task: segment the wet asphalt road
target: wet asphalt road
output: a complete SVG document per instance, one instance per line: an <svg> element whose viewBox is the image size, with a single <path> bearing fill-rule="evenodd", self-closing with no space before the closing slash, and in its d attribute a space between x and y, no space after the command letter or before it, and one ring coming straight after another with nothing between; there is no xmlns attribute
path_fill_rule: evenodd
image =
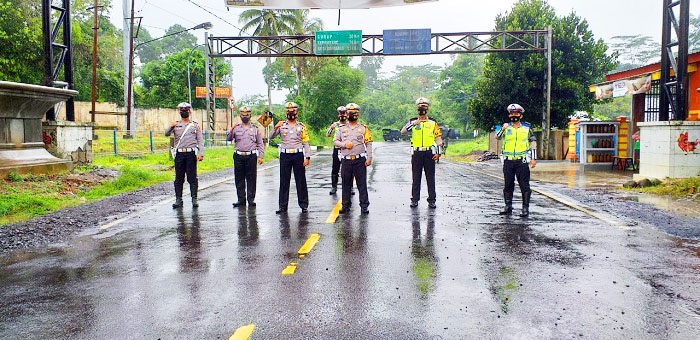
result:
<svg viewBox="0 0 700 340"><path fill-rule="evenodd" d="M0 338L15 339L227 339L238 327L255 323L254 339L700 339L700 254L683 240L640 225L612 225L538 194L533 195L530 219L500 216L502 182L460 165L442 161L437 167L438 209L428 210L425 185L419 208L409 208L411 174L408 144L376 144L375 161L369 172L371 213L361 217L356 194L352 212L331 224L325 222L340 197L329 196L330 152L318 153L307 170L311 203L309 215L301 215L292 189L288 216L276 216L279 168L269 165L259 172L256 210L231 208L235 197L232 180L200 191L200 209L172 210L167 199L134 217L92 229L64 246L12 253L0 258ZM320 240L306 257L300 259L296 253L313 232L320 234ZM281 275L283 268L297 261L294 275Z"/></svg>

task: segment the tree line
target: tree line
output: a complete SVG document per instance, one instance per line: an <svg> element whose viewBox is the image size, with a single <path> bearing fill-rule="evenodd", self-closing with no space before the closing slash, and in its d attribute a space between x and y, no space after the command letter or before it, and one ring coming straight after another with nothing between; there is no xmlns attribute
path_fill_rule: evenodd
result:
<svg viewBox="0 0 700 340"><path fill-rule="evenodd" d="M384 57L362 57L354 67L352 57L312 57L268 58L262 74L268 86L267 96L262 95L239 98L237 104L250 106L259 111L272 110L282 117L282 107L272 104L270 94L273 89L287 90L288 98L301 106L302 120L317 130L322 130L336 118L336 107L349 102L361 104L363 121L375 127L399 127L415 113L415 98L426 97L431 101L431 113L440 122L462 130L475 128L488 129L504 120L506 105L515 101L526 108L526 119L539 126L544 107L545 55L535 53L506 52L455 55L449 65L400 66L388 74L381 74ZM606 42L595 37L586 20L573 13L558 17L546 0L518 0L510 10L495 17L495 31L553 28L552 82L552 126L563 127L573 111L582 110L592 112L594 108L612 115L625 106L617 103L609 107L595 101L587 86L604 80L605 74L658 61L660 54L660 44L647 36L617 36ZM143 44L136 49L134 101L136 107L173 107L188 97L188 64L193 88L205 82L204 49L188 31ZM40 3L20 0L0 0L0 80L41 84L43 76L43 50ZM99 13L97 101L124 104L122 32L108 20L111 0L105 0ZM323 23L307 10L283 10L249 9L240 14L241 35L269 36L311 34L323 29ZM73 0L72 27L75 88L80 92L76 100L90 101L92 79L92 13L90 0ZM222 59L214 59L217 87L230 83L229 67ZM700 16L691 18L690 50L700 48ZM134 45L156 39L142 27ZM180 32L186 27L173 25L163 35ZM194 108L205 108L204 99L195 99L192 93ZM218 106L226 107L225 101L218 101Z"/></svg>

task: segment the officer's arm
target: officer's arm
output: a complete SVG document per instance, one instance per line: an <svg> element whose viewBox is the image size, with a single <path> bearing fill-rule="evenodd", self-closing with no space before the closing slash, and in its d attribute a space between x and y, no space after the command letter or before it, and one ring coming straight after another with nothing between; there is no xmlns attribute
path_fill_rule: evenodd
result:
<svg viewBox="0 0 700 340"><path fill-rule="evenodd" d="M401 134L404 135L408 133L408 131L412 129L413 127L412 121L409 121L401 130Z"/></svg>
<svg viewBox="0 0 700 340"><path fill-rule="evenodd" d="M531 129L530 128L528 137L529 143L530 149L529 147L528 153L526 157L528 161L537 159L537 143L535 134L533 133Z"/></svg>
<svg viewBox="0 0 700 340"><path fill-rule="evenodd" d="M227 131L227 141L234 141L234 128L231 128L231 129Z"/></svg>
<svg viewBox="0 0 700 340"><path fill-rule="evenodd" d="M301 140L304 151L304 154L306 158L310 158L310 149L309 138L307 129L304 125L302 128L302 133Z"/></svg>
<svg viewBox="0 0 700 340"><path fill-rule="evenodd" d="M496 139L500 140L502 138L505 131L505 128L501 127L496 129Z"/></svg>
<svg viewBox="0 0 700 340"><path fill-rule="evenodd" d="M340 131L340 129L336 129L336 133L334 139L334 143L333 141L334 146L341 148L344 148L344 144L342 141L342 135Z"/></svg>
<svg viewBox="0 0 700 340"><path fill-rule="evenodd" d="M367 155L367 159L371 161L373 156L373 149L372 145L373 139L371 135L371 133L368 127L366 126L365 125L365 130L364 139Z"/></svg>
<svg viewBox="0 0 700 340"><path fill-rule="evenodd" d="M439 127L436 123L435 125L434 132L435 142L437 146L442 146L444 142L443 142L441 129Z"/></svg>
<svg viewBox="0 0 700 340"><path fill-rule="evenodd" d="M260 128L257 129L256 140L256 148L258 152L258 158L264 158L264 145L262 133Z"/></svg>
<svg viewBox="0 0 700 340"><path fill-rule="evenodd" d="M273 128L273 130L270 135L269 138L271 140L275 138L276 136L280 134L280 130L278 127L277 129Z"/></svg>
<svg viewBox="0 0 700 340"><path fill-rule="evenodd" d="M197 143L197 147L199 152L199 156L204 156L204 144L202 130L198 125L196 125L197 133L196 132Z"/></svg>
<svg viewBox="0 0 700 340"><path fill-rule="evenodd" d="M336 131L337 131L337 127L335 123L333 123L326 132L326 137L330 137L333 132ZM335 128L332 127L335 126Z"/></svg>
<svg viewBox="0 0 700 340"><path fill-rule="evenodd" d="M174 129L174 126L170 126L169 128L165 130L165 136L169 136L173 133Z"/></svg>

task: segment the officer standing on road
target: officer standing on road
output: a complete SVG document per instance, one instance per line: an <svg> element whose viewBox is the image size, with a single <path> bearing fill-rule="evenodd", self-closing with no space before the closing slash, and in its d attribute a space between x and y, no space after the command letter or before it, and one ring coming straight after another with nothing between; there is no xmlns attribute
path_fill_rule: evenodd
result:
<svg viewBox="0 0 700 340"><path fill-rule="evenodd" d="M435 163L439 159L443 143L441 130L436 122L428 118L429 104L428 99L420 97L416 102L418 114L418 118L413 118L402 128L401 133L405 134L412 130L411 144L412 148L412 156L411 160L412 168L412 194L410 207L417 207L420 196L422 172L425 172L426 179L428 190L428 206L432 209L436 208L435 173Z"/></svg>
<svg viewBox="0 0 700 340"><path fill-rule="evenodd" d="M530 172L528 165L533 168L536 166L536 138L530 127L529 123L522 121L524 110L519 104L511 104L507 107L510 123L506 123L498 130L496 135L497 139L503 139L502 151L503 169L505 184L503 191L505 204L504 210L498 213L502 215L510 215L513 209L512 204L515 180L516 175L522 196L522 210L519 216L524 217L528 217L529 213L529 205L531 193L529 182L530 178Z"/></svg>
<svg viewBox="0 0 700 340"><path fill-rule="evenodd" d="M237 191L238 202L233 203L233 207L246 207L246 202L251 208L256 205L255 201L257 170L257 165L263 163L264 149L262 130L255 124L251 123L251 110L246 106L242 106L239 111L240 118L242 123L234 123L228 133L227 140L235 142L235 150L233 155L235 183Z"/></svg>
<svg viewBox="0 0 700 340"><path fill-rule="evenodd" d="M332 157L331 182L332 189L331 187L330 195L335 195L337 192L337 188L341 163L339 156L339 151L340 147L334 146ZM348 116L347 111L345 106L341 106L337 108L338 116L338 120L330 125L326 133L326 137L329 137L335 134L335 133L339 127L345 124Z"/></svg>
<svg viewBox="0 0 700 340"><path fill-rule="evenodd" d="M271 139L279 135L281 136L281 144L279 145L280 159L280 177L279 200L279 208L275 213L280 214L287 213L291 175L293 170L297 193L298 203L303 213L307 213L309 204L307 184L305 174L305 167L309 165L310 161L310 151L309 138L307 129L303 123L297 121L298 115L298 105L293 102L287 102L285 105L287 120L278 122L275 126L270 138Z"/></svg>
<svg viewBox="0 0 700 340"><path fill-rule="evenodd" d="M198 187L197 170L197 161L202 161L204 153L203 140L202 132L197 122L188 120L191 114L191 104L182 102L178 106L179 111L182 119L173 123L165 132L165 136L169 136L174 133L174 160L176 173L174 183L176 200L172 207L179 208L183 206L182 198L185 175L189 184L193 207L198 207L197 194Z"/></svg>
<svg viewBox="0 0 700 340"><path fill-rule="evenodd" d="M372 138L370 130L366 125L358 123L360 108L356 103L350 103L346 105L348 116L348 123L340 126L336 133L334 141L335 146L341 148L340 151L342 159L342 207L339 213L347 213L351 204L351 192L354 178L358 188L360 205L362 214L368 214L369 201L367 187L367 167L371 165L372 161Z"/></svg>

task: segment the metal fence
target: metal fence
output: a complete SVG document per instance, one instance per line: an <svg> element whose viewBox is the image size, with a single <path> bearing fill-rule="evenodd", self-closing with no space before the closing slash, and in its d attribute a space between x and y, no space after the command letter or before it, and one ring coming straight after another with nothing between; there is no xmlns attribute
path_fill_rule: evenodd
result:
<svg viewBox="0 0 700 340"><path fill-rule="evenodd" d="M173 140L172 136L168 137L164 135L164 131L142 130L135 130L129 131L113 129L114 130L94 130L92 147L94 155L139 155L162 152L168 151L173 145ZM204 131L204 148L228 146L231 143L227 141L225 132L212 132Z"/></svg>

